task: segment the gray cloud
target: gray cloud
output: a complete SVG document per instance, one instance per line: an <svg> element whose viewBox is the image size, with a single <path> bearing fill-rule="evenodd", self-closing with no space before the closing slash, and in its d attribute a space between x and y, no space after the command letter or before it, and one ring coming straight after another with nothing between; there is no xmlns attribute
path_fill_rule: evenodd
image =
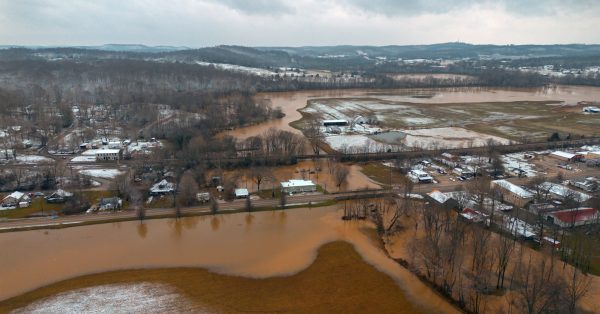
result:
<svg viewBox="0 0 600 314"><path fill-rule="evenodd" d="M264 14L272 14L293 13L294 9L289 4L282 0L221 0L216 2L243 13L263 15Z"/></svg>
<svg viewBox="0 0 600 314"><path fill-rule="evenodd" d="M109 43L138 43L154 45L181 45L196 47L223 44L238 44L251 46L365 44L377 45L434 43L459 40L475 43L600 43L600 37L600 0L549 0L543 1L521 0L458 0L452 1L432 0L410 1L376 0L173 0L168 2L160 0L0 0L0 44L45 45L91 45Z"/></svg>

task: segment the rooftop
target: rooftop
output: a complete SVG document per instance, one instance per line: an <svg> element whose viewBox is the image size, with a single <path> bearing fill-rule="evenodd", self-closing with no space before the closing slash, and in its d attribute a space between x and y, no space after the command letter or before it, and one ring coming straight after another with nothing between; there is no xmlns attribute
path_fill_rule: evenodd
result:
<svg viewBox="0 0 600 314"><path fill-rule="evenodd" d="M575 154L561 151L556 151L551 153L551 155L553 155L565 158L570 159L574 158L576 156Z"/></svg>
<svg viewBox="0 0 600 314"><path fill-rule="evenodd" d="M548 214L565 223L571 223L582 222L597 218L598 211L593 208L578 208L574 209L570 209L553 212Z"/></svg>
<svg viewBox="0 0 600 314"><path fill-rule="evenodd" d="M501 187L522 198L531 198L534 196L532 193L525 189L519 186L505 180L496 180L492 182Z"/></svg>
<svg viewBox="0 0 600 314"><path fill-rule="evenodd" d="M292 179L286 182L281 182L282 187L295 187L308 186L312 186L316 185L310 180L306 180Z"/></svg>

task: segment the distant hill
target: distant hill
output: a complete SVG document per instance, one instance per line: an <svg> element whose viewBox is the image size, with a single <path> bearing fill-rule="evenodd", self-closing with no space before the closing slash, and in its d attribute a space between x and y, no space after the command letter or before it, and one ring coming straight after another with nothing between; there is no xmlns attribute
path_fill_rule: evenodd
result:
<svg viewBox="0 0 600 314"><path fill-rule="evenodd" d="M428 45L354 46L349 45L335 46L273 47L250 47L225 45L195 49L172 46L150 46L135 44L109 44L98 46L58 47L32 47L0 46L0 60L7 60L37 58L56 59L140 59L173 62L182 62L193 63L198 61L214 63L223 63L254 67L268 68L287 67L314 68L336 70L353 70L371 66L382 60L432 59L515 60L557 58L600 58L600 45L571 44L567 45L476 45L464 43L443 43Z"/></svg>

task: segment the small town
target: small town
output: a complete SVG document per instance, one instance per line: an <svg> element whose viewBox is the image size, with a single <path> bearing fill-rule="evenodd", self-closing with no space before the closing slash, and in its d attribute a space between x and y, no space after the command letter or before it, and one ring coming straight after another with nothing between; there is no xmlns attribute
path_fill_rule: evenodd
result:
<svg viewBox="0 0 600 314"><path fill-rule="evenodd" d="M589 1L457 1L354 1L350 0L186 1L12 1L0 1L0 313L495 313L600 313L600 79L600 5Z"/></svg>

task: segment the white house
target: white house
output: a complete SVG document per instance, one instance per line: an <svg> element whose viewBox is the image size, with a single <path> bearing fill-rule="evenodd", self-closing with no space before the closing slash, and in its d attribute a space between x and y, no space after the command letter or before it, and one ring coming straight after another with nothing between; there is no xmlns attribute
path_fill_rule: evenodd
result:
<svg viewBox="0 0 600 314"><path fill-rule="evenodd" d="M247 198L249 197L249 193L248 189L244 188L237 188L239 189L235 189L234 193L236 198Z"/></svg>
<svg viewBox="0 0 600 314"><path fill-rule="evenodd" d="M285 193L292 193L311 192L315 192L317 189L316 185L311 181L309 180L301 180L293 179L286 182L282 182L281 184L282 192Z"/></svg>
<svg viewBox="0 0 600 314"><path fill-rule="evenodd" d="M122 150L120 149L100 149L96 151L96 160L99 161L115 161L120 159Z"/></svg>

